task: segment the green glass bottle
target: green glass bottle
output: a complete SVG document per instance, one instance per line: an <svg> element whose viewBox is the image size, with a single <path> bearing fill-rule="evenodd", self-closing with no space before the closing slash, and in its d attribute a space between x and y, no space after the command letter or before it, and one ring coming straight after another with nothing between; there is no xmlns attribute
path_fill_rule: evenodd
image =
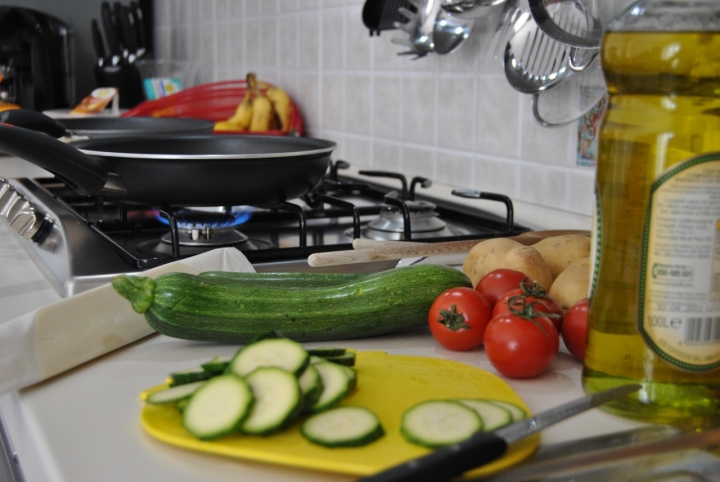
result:
<svg viewBox="0 0 720 482"><path fill-rule="evenodd" d="M643 388L636 394L605 406L607 410L622 416L692 428L720 425L720 2L716 0L646 0L635 3L609 25L600 51L610 99L599 136L596 188L597 205L593 232L594 260L588 340L583 379L584 389L590 393L617 385L639 382Z"/></svg>

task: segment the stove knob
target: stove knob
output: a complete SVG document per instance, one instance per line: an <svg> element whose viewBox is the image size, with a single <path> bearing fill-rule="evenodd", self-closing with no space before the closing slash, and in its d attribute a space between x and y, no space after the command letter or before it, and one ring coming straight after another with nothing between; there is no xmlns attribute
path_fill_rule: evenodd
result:
<svg viewBox="0 0 720 482"><path fill-rule="evenodd" d="M20 212L25 211L33 207L32 206L29 201L22 197L23 196L18 195L14 200L14 201L7 211L5 215L7 220L12 223L15 218Z"/></svg>
<svg viewBox="0 0 720 482"><path fill-rule="evenodd" d="M13 188L5 183L0 190L0 217L4 217L8 220L8 213L13 206L21 197L19 193Z"/></svg>
<svg viewBox="0 0 720 482"><path fill-rule="evenodd" d="M36 240L35 237L41 232L41 228L46 225L48 221L44 214L30 207L17 213L10 222L11 228L26 239L32 240Z"/></svg>

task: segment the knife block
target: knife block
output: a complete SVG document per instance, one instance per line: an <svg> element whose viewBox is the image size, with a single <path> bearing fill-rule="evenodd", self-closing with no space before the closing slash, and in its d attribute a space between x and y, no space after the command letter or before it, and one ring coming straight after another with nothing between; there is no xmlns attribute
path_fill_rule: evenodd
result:
<svg viewBox="0 0 720 482"><path fill-rule="evenodd" d="M134 64L126 63L121 63L117 65L98 65L95 69L96 82L99 87L118 87L120 108L127 109L132 108L145 100L142 85L142 79L139 70Z"/></svg>

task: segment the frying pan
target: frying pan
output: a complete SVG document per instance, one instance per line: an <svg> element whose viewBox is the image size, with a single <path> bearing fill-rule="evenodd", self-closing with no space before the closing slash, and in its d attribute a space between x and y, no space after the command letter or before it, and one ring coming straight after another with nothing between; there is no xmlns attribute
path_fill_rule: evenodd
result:
<svg viewBox="0 0 720 482"><path fill-rule="evenodd" d="M208 120L184 118L123 117L83 117L59 119L55 121L47 116L31 110L17 109L0 113L0 122L14 125L44 132L54 137L60 137L66 135L72 135L86 137L129 135L183 134L211 134L215 124Z"/></svg>
<svg viewBox="0 0 720 482"><path fill-rule="evenodd" d="M0 150L28 161L54 174L84 195L96 195L129 203L164 207L257 205L278 203L299 197L309 192L319 184L330 163L330 156L336 145L333 141L309 138L262 136L171 135L100 137L67 144L42 133L19 127L0 124Z"/></svg>

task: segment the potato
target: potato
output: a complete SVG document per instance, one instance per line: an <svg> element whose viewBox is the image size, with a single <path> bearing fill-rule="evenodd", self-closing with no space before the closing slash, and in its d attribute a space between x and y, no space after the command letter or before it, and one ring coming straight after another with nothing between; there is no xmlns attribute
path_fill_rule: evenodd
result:
<svg viewBox="0 0 720 482"><path fill-rule="evenodd" d="M563 310L569 309L573 304L582 299L588 297L591 277L591 268L590 257L586 257L575 262L562 271L554 281L549 291L549 295L556 300Z"/></svg>
<svg viewBox="0 0 720 482"><path fill-rule="evenodd" d="M496 268L508 268L523 272L544 289L548 290L552 283L553 279L550 269L538 251L532 247L521 245L506 252L499 262L501 264Z"/></svg>
<svg viewBox="0 0 720 482"><path fill-rule="evenodd" d="M463 271L470 279L475 287L483 276L496 269L503 268L513 269L525 273L546 290L552 284L552 275L550 269L547 265L538 251L529 246L525 246L512 240L503 238L494 238L482 242L472 248L465 260L463 267Z"/></svg>
<svg viewBox="0 0 720 482"><path fill-rule="evenodd" d="M478 243L470 250L463 263L463 273L471 279L473 286L476 286L479 280L486 274L494 269L500 257L505 255L506 252L513 248L522 246L520 243L506 238L492 238Z"/></svg>
<svg viewBox="0 0 720 482"><path fill-rule="evenodd" d="M579 235L562 235L547 238L532 245L532 247L539 251L550 268L553 278L555 278L570 265L579 260L590 256L591 242L589 236Z"/></svg>

